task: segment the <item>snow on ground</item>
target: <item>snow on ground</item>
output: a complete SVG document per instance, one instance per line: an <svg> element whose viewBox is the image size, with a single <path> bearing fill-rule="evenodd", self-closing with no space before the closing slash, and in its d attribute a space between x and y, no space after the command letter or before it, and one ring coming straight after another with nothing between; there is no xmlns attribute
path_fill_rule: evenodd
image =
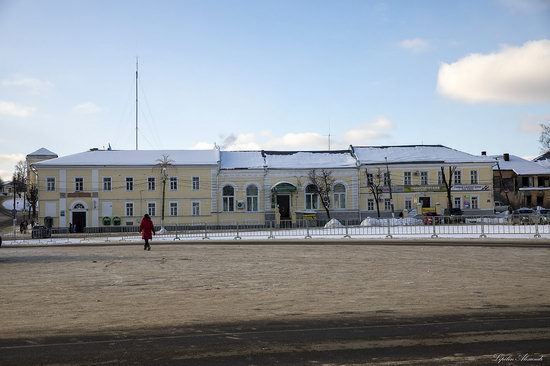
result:
<svg viewBox="0 0 550 366"><path fill-rule="evenodd" d="M2 202L2 206L7 209L12 210L14 207L13 197L9 198L8 197ZM23 209L24 202L23 198L16 198L16 202L15 206L18 211L24 210ZM26 209L29 209L29 205L27 201L25 199L25 205Z"/></svg>

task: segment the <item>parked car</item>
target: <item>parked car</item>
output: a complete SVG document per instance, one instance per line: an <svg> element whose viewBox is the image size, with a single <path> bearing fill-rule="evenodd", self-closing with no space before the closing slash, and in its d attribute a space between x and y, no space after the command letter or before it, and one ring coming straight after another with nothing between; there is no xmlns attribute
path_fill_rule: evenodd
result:
<svg viewBox="0 0 550 366"><path fill-rule="evenodd" d="M538 216L535 210L534 210L530 208L520 208L518 209L513 211L512 216L512 223L515 224L526 225L534 224L537 220Z"/></svg>
<svg viewBox="0 0 550 366"><path fill-rule="evenodd" d="M494 204L494 213L496 214L507 211L509 210L509 206L504 204L499 201L495 201Z"/></svg>
<svg viewBox="0 0 550 366"><path fill-rule="evenodd" d="M550 209L543 208L541 207L537 207L535 210L535 211L537 215L538 223L541 224L550 224Z"/></svg>
<svg viewBox="0 0 550 366"><path fill-rule="evenodd" d="M34 226L32 230L31 237L34 238L50 238L51 236L51 229L50 229L45 226Z"/></svg>

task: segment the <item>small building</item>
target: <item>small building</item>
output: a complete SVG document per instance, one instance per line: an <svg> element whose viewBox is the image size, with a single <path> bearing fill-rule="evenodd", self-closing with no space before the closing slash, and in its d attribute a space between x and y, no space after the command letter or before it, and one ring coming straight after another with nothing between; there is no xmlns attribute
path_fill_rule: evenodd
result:
<svg viewBox="0 0 550 366"><path fill-rule="evenodd" d="M522 207L533 207L537 206L546 207L550 207L550 168L539 163L546 159L539 159L542 161L530 161L508 153L505 153L501 155L491 156L495 159L496 163L493 169L494 179L495 199L509 205L514 209Z"/></svg>

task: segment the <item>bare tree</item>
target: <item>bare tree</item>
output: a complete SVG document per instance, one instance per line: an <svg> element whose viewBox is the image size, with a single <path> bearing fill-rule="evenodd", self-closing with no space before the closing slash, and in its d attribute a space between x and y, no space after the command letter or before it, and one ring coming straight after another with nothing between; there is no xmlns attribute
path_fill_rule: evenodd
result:
<svg viewBox="0 0 550 366"><path fill-rule="evenodd" d="M167 171L168 167L172 165L176 161L169 159L169 155L162 155L163 158L157 159L157 166L159 170L161 175L162 187L162 202L161 221L160 226L161 224L161 231L163 228L165 213L165 193L166 183L168 179L168 175Z"/></svg>
<svg viewBox="0 0 550 366"><path fill-rule="evenodd" d="M309 170L308 176L310 183L315 187L316 191L320 198L323 206L326 212L329 221L331 218L330 211L331 205L331 201L330 196L335 180L332 175L332 171L324 169L321 170L320 174L317 174L316 169Z"/></svg>
<svg viewBox="0 0 550 366"><path fill-rule="evenodd" d="M380 218L380 211L379 202L383 195L383 191L381 188L383 185L383 181L382 174L380 168L376 168L375 173L369 173L368 169L365 170L366 175L367 179L367 186L370 192L373 196L376 205L377 215Z"/></svg>
<svg viewBox="0 0 550 366"><path fill-rule="evenodd" d="M546 123L541 123L540 126L542 130L541 129L541 134L539 138L539 141L541 145L541 149L544 153L545 152L550 150L550 124Z"/></svg>
<svg viewBox="0 0 550 366"><path fill-rule="evenodd" d="M38 187L34 184L31 183L28 187L26 194L27 199L29 203L29 211L33 211L30 215L31 219L36 219L37 217L36 210L37 212L38 194Z"/></svg>
<svg viewBox="0 0 550 366"><path fill-rule="evenodd" d="M447 198L447 207L450 215L450 211L452 207L452 199L451 192L453 183L452 182L457 166L449 166L448 169L448 173L449 173L448 177L446 177L445 172L445 167L441 167L441 175L442 181L445 186Z"/></svg>

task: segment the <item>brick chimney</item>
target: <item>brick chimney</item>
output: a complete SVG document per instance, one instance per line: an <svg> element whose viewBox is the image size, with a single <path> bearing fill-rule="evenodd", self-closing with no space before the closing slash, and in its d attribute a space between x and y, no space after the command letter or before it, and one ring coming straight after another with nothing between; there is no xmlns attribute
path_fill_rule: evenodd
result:
<svg viewBox="0 0 550 366"><path fill-rule="evenodd" d="M510 157L509 153L504 153L503 156L504 161L510 161Z"/></svg>
<svg viewBox="0 0 550 366"><path fill-rule="evenodd" d="M487 154L487 152L486 151L482 151L481 154L482 156L486 156Z"/></svg>

